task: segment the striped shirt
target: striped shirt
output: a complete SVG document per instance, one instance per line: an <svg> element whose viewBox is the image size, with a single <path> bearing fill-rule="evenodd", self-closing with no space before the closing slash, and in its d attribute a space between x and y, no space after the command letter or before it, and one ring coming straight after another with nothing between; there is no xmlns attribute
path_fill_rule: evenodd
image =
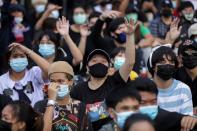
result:
<svg viewBox="0 0 197 131"><path fill-rule="evenodd" d="M180 81L174 79L172 84L169 88L165 89L163 89L159 88L158 99L158 105L162 108L169 111L173 112L177 112L186 115L193 115L193 109L192 96L190 88L187 85Z"/></svg>

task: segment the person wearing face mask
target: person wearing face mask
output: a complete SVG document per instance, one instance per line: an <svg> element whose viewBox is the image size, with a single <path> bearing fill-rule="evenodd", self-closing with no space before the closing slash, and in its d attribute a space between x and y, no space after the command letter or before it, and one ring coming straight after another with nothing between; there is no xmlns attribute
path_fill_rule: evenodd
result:
<svg viewBox="0 0 197 131"><path fill-rule="evenodd" d="M47 78L49 63L44 59L31 50L24 46L20 44L16 43L12 43L9 47L9 51L6 56L7 58L7 63L9 68L8 72L0 76L0 94L4 94L10 97L14 100L19 100L24 101L33 106L36 102L43 99L43 91L42 89L44 82ZM31 69L28 69L28 63L29 65L28 57L32 59L40 68L36 67L32 67Z"/></svg>
<svg viewBox="0 0 197 131"><path fill-rule="evenodd" d="M187 84L190 88L192 93L192 97L194 110L194 114L197 115L197 88L196 90L197 84L197 42L193 41L195 40L188 39L186 40L185 40L179 48L179 55L181 56L182 60L182 62L183 66L178 69L176 73L175 78Z"/></svg>
<svg viewBox="0 0 197 131"><path fill-rule="evenodd" d="M70 91L73 84L73 79L74 75L73 68L66 62L62 61L59 61L52 63L49 68L48 76L50 81L50 85L48 89L48 99L46 99L37 103L38 105L34 108L39 111L39 112L44 113L44 127L43 131L52 131L50 130L57 131L68 130L75 131L79 131L90 130L90 128L88 128L88 122L85 105L79 101L71 98L70 95Z"/></svg>
<svg viewBox="0 0 197 131"><path fill-rule="evenodd" d="M193 115L193 107L192 96L190 88L185 84L182 82L172 78L175 74L178 63L176 57L176 56L170 46L172 45L164 45L160 46L154 47L149 57L149 59L147 63L148 69L152 76L154 81L155 82L157 86L159 91L158 96L158 105L163 109L170 111L174 111L182 114L189 115Z"/></svg>
<svg viewBox="0 0 197 131"><path fill-rule="evenodd" d="M157 17L151 22L149 27L151 31L151 34L161 43L165 43L165 40L164 40L167 33L170 27L170 25L173 20L172 9L172 7L171 3L167 0L163 0L161 4L160 17Z"/></svg>
<svg viewBox="0 0 197 131"><path fill-rule="evenodd" d="M122 130L124 125L127 118L133 114L137 113L139 109L139 104L141 100L141 98L138 92L134 89L132 90L126 87L124 88L120 88L116 90L112 91L110 95L108 95L105 101L109 114L112 119L113 120L102 126L102 128L98 131L120 131Z"/></svg>
<svg viewBox="0 0 197 131"><path fill-rule="evenodd" d="M184 1L182 2L181 3L179 8L179 12L181 13L179 13L181 20L180 25L182 26L181 35L180 37L183 39L188 37L188 34L187 33L189 28L192 24L197 23L197 21L195 17L195 12L194 5L189 1Z"/></svg>
<svg viewBox="0 0 197 131"><path fill-rule="evenodd" d="M137 78L137 79L133 81L128 84L128 87L132 89L136 89L138 90L141 97L141 101L140 105L139 110L140 113L148 115L154 122L154 123L156 130L157 131L177 131L190 129L191 130L196 130L197 128L197 119L191 116L182 115L182 114L175 112L170 112L161 108L160 107L157 103L158 91L157 87L154 81L150 79L146 78Z"/></svg>
<svg viewBox="0 0 197 131"><path fill-rule="evenodd" d="M120 69L115 72L113 76L108 76L108 73L110 65L110 58L107 52L101 49L96 49L92 51L89 55L87 59L87 69L90 77L89 80L78 84L72 88L71 95L71 97L79 100L83 102L88 105L86 107L94 130L99 130L101 126L110 120L109 116L107 112L103 103L104 103L104 99L110 94L112 90L119 88L123 88L127 81L129 77L129 75L132 69L135 62L135 47L133 43L132 44L133 38L133 33L135 29L135 27L133 21L130 21L130 23L125 23L126 28L124 28L124 33L125 31L127 37L126 44L125 58L125 62L121 67Z"/></svg>

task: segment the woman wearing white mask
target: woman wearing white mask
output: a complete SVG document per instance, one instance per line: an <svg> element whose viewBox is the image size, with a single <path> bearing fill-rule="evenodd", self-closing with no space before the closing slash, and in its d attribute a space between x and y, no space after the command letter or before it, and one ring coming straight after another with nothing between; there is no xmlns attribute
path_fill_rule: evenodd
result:
<svg viewBox="0 0 197 131"><path fill-rule="evenodd" d="M70 96L70 91L72 84L73 86L73 81L74 73L72 68L67 62L60 61L56 62L55 62L50 66L48 76L50 80L51 83L48 89L48 100L41 104L40 107L46 109L44 115L44 130L42 131L52 131L50 130L57 131L62 131L62 129L71 131L83 131L87 129L88 127L87 120L87 116L85 106L84 104L77 100L72 99Z"/></svg>
<svg viewBox="0 0 197 131"><path fill-rule="evenodd" d="M8 63L10 68L10 70L6 73L1 76L0 77L0 94L4 94L9 96L14 100L21 100L26 102L32 105L32 106L38 101L43 99L43 95L42 86L44 82L43 82L47 77L48 70L49 64L48 62L34 52L26 47L22 45L17 43L14 43L9 46L10 50L7 54ZM26 68L28 67L28 57L32 59L41 69L41 71L38 67L34 67L30 69Z"/></svg>

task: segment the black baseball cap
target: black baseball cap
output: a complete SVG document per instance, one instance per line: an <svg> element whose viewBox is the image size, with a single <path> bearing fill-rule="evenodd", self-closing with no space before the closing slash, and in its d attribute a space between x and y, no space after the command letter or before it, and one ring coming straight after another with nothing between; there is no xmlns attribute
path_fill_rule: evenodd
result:
<svg viewBox="0 0 197 131"><path fill-rule="evenodd" d="M161 8L166 8L164 7L172 8L172 4L170 0L163 0L161 3Z"/></svg>
<svg viewBox="0 0 197 131"><path fill-rule="evenodd" d="M180 44L180 48L178 49L180 49L180 53L184 55L186 50L190 49L195 50L197 50L197 42L193 41L195 40L190 39L186 39L182 44L181 46Z"/></svg>
<svg viewBox="0 0 197 131"><path fill-rule="evenodd" d="M96 49L94 50L88 55L87 60L87 64L91 59L92 57L96 55L100 55L104 56L109 63L110 63L110 58L109 54L105 51L101 49Z"/></svg>

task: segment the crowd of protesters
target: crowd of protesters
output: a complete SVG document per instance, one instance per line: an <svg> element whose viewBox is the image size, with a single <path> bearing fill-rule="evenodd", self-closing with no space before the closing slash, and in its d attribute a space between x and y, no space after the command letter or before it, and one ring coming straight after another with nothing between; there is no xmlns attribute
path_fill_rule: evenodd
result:
<svg viewBox="0 0 197 131"><path fill-rule="evenodd" d="M197 131L197 0L0 0L0 117L0 131Z"/></svg>

